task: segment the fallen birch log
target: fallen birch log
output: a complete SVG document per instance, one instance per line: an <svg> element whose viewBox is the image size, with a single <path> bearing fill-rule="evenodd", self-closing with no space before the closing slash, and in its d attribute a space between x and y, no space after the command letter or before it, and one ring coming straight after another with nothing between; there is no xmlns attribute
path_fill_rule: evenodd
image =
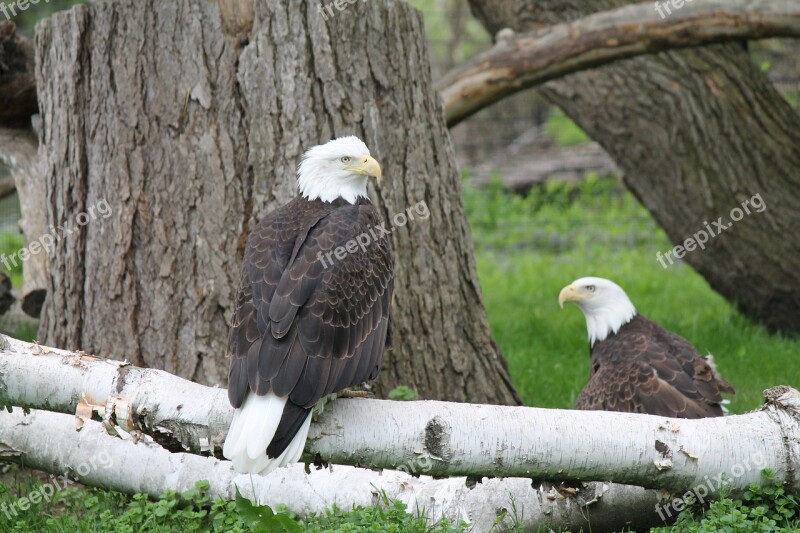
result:
<svg viewBox="0 0 800 533"><path fill-rule="evenodd" d="M334 401L312 426L304 456L321 462L403 470L437 476L512 476L552 480L607 481L680 492L721 476L728 478L730 490L738 490L761 481L760 470L767 467L775 471L775 479L788 485L789 490L800 491L800 393L788 387L776 387L767 391L765 408L743 415L695 420L672 419L645 415L592 411L577 411L437 402L399 402L359 399ZM0 353L0 404L78 414L79 424L91 418L101 419L111 432L152 435L155 440L173 450L181 448L195 452L219 450L232 414L224 390L192 383L162 371L137 368L127 364L7 339ZM710 494L716 494L720 484L712 484Z"/></svg>
<svg viewBox="0 0 800 533"><path fill-rule="evenodd" d="M100 423L88 420L77 434L72 416L35 410L28 417L16 408L13 414L0 414L0 460L14 460L26 466L48 472L58 477L52 480L60 488L72 481L128 493L142 492L157 497L169 489L182 492L193 487L196 481L208 480L210 497L234 498L237 487L244 496L275 508L279 504L285 504L301 517L325 511L335 504L344 509L357 505L369 506L380 501L382 490L389 499L403 501L411 512L420 512L432 523L445 516L453 521L467 521L479 532L512 526L515 521L526 530L577 530L591 527L593 531L618 530L625 526L637 529L663 524L655 508L659 500L655 492L629 486L599 483L589 484L577 494L564 496L547 483L533 485L528 478L485 479L468 487L466 477L435 480L427 476L414 477L404 472L386 471L380 472L338 465L305 473L303 465L279 469L268 476L248 476L233 472L229 462L185 453L171 453L154 444L120 440L106 434Z"/></svg>

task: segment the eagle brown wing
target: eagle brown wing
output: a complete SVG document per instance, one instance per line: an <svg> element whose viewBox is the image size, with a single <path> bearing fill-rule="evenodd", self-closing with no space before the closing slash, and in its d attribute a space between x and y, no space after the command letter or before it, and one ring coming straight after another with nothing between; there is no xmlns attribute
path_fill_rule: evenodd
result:
<svg viewBox="0 0 800 533"><path fill-rule="evenodd" d="M229 347L232 357L229 378L229 399L234 407L240 407L248 393L263 395L270 391L288 400L274 438L267 451L270 457L277 457L289 443L315 404L324 396L377 377L382 361L390 320L390 305L393 288L393 264L387 241L381 230L379 212L366 200L352 205L342 200L329 203L298 198L264 218L254 229L248 241L230 337ZM346 252L334 255L339 246Z"/></svg>
<svg viewBox="0 0 800 533"><path fill-rule="evenodd" d="M683 418L699 418L723 415L721 391L734 392L732 387L718 375L711 364L687 341L641 316L636 316L615 335L596 343L592 350L592 376L578 397L577 404L578 409L633 412Z"/></svg>

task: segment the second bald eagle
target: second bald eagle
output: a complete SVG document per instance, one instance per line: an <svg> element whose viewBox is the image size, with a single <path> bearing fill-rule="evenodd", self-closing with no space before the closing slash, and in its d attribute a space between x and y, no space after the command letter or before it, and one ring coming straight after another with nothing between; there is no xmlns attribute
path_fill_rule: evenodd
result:
<svg viewBox="0 0 800 533"><path fill-rule="evenodd" d="M558 303L574 302L585 315L589 338L591 361L590 378L577 400L577 409L634 412L680 418L703 418L723 415L721 392L735 393L733 387L718 374L711 356L701 356L694 346L685 339L640 316L622 288L607 279L586 276L561 289Z"/></svg>

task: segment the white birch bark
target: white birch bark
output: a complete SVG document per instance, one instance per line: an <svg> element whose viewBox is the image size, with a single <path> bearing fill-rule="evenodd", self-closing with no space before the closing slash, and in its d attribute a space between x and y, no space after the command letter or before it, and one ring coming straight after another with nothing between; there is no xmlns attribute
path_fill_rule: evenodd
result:
<svg viewBox="0 0 800 533"><path fill-rule="evenodd" d="M591 411L577 411L435 402L399 402L359 399L334 401L311 427L305 456L336 464L400 469L427 475L516 476L537 479L608 481L681 492L722 475L729 478L732 491L760 482L760 469L772 468L778 481L789 483L791 490L800 490L800 394L787 386L767 390L767 405L761 410L743 415L695 420L686 420L634 414ZM111 430L149 434L170 449L183 448L194 452L220 448L232 413L224 390L195 384L161 371L144 369L69 352L41 347L10 339L0 353L0 403L77 414L83 420L94 417L103 419Z"/></svg>
<svg viewBox="0 0 800 533"><path fill-rule="evenodd" d="M662 523L654 508L659 498L655 492L629 486L598 483L590 484L577 495L567 497L548 484L532 483L528 478L484 479L470 488L465 477L435 480L427 476L415 477L403 472L385 470L381 472L338 465L305 473L303 465L279 469L268 476L248 476L233 472L229 462L185 453L170 453L157 445L144 442L122 441L106 434L100 423L88 420L77 434L72 416L36 410L27 416L16 408L13 414L0 414L0 459L14 457L23 464L59 476L52 481L62 487L66 484L65 475L71 480L128 493L142 492L157 497L168 489L183 491L193 487L196 481L209 480L209 496L233 499L237 487L244 496L274 507L283 503L300 516L322 512L335 504L344 509L357 505L367 506L378 502L382 490L391 499L405 501L410 512L420 512L431 521L446 517L452 520L469 522L476 531L490 531L496 522L501 529L515 521L528 531L548 527L560 530L592 527L596 530L616 530L626 525L639 529Z"/></svg>
<svg viewBox="0 0 800 533"><path fill-rule="evenodd" d="M159 370L139 368L124 362L97 358L85 353L55 349L0 336L6 342L0 342L0 404L12 405L78 415L78 425L85 419L102 419L109 431L141 432L151 435L159 444L172 451L185 450L197 453L221 448L233 412L224 389L200 385Z"/></svg>

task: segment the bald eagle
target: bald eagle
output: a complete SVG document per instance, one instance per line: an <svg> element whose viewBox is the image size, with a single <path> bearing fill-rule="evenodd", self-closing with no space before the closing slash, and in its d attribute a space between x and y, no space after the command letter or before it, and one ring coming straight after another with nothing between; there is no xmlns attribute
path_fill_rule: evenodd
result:
<svg viewBox="0 0 800 533"><path fill-rule="evenodd" d="M275 468L299 461L311 423L311 409L326 396L377 377L390 333L390 305L393 289L393 262L378 211L367 198L367 178L381 178L381 168L362 141L353 136L336 139L307 150L298 169L297 180L300 196L264 217L253 229L248 238L229 339L230 364L228 396L235 412L222 452L238 472L267 474Z"/></svg>
<svg viewBox="0 0 800 533"><path fill-rule="evenodd" d="M558 300L562 308L565 302L574 302L584 313L587 325L591 360L590 378L577 399L577 409L633 412L681 418L697 418L721 416L724 410L721 392L735 393L733 387L718 374L711 356L702 357L691 343L638 314L624 290L612 281L602 278L587 277L578 279L561 290Z"/></svg>

